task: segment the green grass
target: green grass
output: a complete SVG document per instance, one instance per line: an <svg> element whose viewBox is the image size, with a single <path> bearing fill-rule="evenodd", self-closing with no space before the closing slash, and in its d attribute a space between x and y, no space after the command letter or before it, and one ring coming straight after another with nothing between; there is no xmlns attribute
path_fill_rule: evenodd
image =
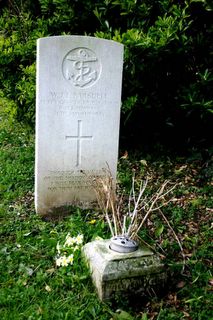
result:
<svg viewBox="0 0 213 320"><path fill-rule="evenodd" d="M211 231L210 218L213 200L210 194L211 186L210 178L204 179L205 165L200 159L189 162L185 158L172 159L167 158L157 161L153 161L151 156L147 157L150 171L156 184L166 178L182 183L176 189L176 202L169 205L164 212L181 241L186 259L184 273L180 273L182 266L182 256L179 248L166 224L156 215L151 216L146 229L142 230L141 237L165 257L165 263L169 265L172 274L168 289L161 297L149 297L138 302L118 301L113 304L104 304L99 301L93 287L88 270L81 258L80 254L76 255L73 266L56 268L55 262L57 242L63 242L68 231L73 237L80 233L84 235L84 241L88 242L98 236L106 238L109 234L106 225L97 213L90 211L83 211L77 208L70 208L70 215L58 220L43 220L35 214L33 201L34 165L34 135L14 122L10 122L1 111L2 115L0 123L0 217L1 221L0 232L0 319L64 319L95 319L99 320L110 319L140 319L144 320L149 319L163 320L178 319L209 320L212 315L210 308L212 287L210 267L211 263L210 248ZM131 176L134 169L138 178L142 177L146 167L145 159L136 154L133 158L120 159L118 176L120 188L128 190L131 184ZM123 309L127 314L114 313L117 308ZM95 219L95 224L89 223Z"/></svg>

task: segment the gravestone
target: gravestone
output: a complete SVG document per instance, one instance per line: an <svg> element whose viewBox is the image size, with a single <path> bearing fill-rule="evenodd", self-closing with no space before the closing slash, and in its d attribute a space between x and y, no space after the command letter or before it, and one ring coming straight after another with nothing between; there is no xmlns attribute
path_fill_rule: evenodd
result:
<svg viewBox="0 0 213 320"><path fill-rule="evenodd" d="M117 166L122 77L123 57L123 45L114 41L83 36L56 36L38 39L37 50L36 119L36 153L35 176L35 205L37 213L42 215L51 214L68 205L76 205L86 208L92 207L96 199L95 193L91 185L91 179L103 175L103 169L109 167L113 178L115 179Z"/></svg>

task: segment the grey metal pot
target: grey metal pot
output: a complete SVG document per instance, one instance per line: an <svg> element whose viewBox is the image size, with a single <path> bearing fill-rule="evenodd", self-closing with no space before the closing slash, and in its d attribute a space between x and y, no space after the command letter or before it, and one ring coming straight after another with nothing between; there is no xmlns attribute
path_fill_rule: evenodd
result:
<svg viewBox="0 0 213 320"><path fill-rule="evenodd" d="M129 253L137 250L138 249L138 245L136 241L133 240L128 237L124 236L114 236L116 237L112 237L110 242L110 246L109 246L111 250L121 253Z"/></svg>

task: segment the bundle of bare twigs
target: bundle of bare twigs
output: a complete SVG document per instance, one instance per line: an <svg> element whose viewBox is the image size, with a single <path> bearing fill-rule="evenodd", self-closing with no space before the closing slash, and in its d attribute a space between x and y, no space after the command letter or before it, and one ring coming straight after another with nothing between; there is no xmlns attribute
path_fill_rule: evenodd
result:
<svg viewBox="0 0 213 320"><path fill-rule="evenodd" d="M132 181L132 186L129 194L127 204L124 200L125 197L123 193L122 194L116 193L115 181L113 179L109 169L104 171L104 175L92 180L92 185L96 193L99 206L103 213L105 214L106 220L109 226L112 237L119 236L123 236L130 239L139 239L147 245L140 237L138 234L141 229L148 218L153 212L157 212L165 222L173 234L180 248L183 259L183 271L185 264L185 257L181 243L170 223L162 211L162 208L166 206L170 202L174 200L175 202L175 197L171 196L172 192L175 188L176 184L172 183L168 180L165 180L156 191L150 192L149 184L150 186L152 180L148 175L139 183L133 174Z"/></svg>
<svg viewBox="0 0 213 320"><path fill-rule="evenodd" d="M167 180L163 182L161 186L152 194L146 193L149 180L149 176L145 177L143 181L140 182L139 188L136 192L136 180L134 174L132 180L132 187L129 195L127 208L123 209L123 194L119 195L116 192L115 184L109 170L105 170L105 174L102 176L92 180L92 184L96 194L98 203L100 208L104 213L111 232L112 236L122 235L131 238L138 234L150 214L156 211L160 211L160 209L168 204L173 198L168 198L168 194L172 192L176 185L172 184Z"/></svg>

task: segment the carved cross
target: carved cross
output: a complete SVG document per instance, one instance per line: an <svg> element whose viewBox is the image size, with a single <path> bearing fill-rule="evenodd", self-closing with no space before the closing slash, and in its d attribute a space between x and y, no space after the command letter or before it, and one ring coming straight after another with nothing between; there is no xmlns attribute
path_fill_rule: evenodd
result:
<svg viewBox="0 0 213 320"><path fill-rule="evenodd" d="M81 163L81 152L82 152L81 148L81 144L82 140L94 139L93 138L93 137L91 134L90 136L82 135L82 120L78 120L77 135L73 136L65 136L66 139L72 139L76 140L77 144L77 151L76 166L78 167Z"/></svg>

